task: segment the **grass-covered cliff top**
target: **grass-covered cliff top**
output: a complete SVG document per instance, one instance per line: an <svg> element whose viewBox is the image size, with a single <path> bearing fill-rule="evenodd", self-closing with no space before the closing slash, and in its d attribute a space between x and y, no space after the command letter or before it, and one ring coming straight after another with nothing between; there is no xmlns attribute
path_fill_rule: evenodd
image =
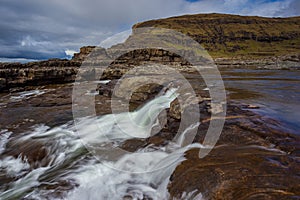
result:
<svg viewBox="0 0 300 200"><path fill-rule="evenodd" d="M164 19L152 20L133 25L133 29L141 27L159 27L173 29L181 32L190 36L206 48L212 57L235 58L259 58L286 55L289 54L300 54L300 17L280 18L269 18L253 16L243 16L223 14L199 14L195 15L186 15Z"/></svg>

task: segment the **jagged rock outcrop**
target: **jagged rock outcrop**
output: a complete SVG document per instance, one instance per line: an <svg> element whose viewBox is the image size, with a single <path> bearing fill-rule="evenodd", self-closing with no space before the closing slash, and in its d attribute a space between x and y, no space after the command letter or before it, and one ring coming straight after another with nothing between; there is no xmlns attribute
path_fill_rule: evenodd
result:
<svg viewBox="0 0 300 200"><path fill-rule="evenodd" d="M80 48L80 52L79 53L75 53L72 59L74 61L78 61L82 62L95 48L95 46L85 46Z"/></svg>

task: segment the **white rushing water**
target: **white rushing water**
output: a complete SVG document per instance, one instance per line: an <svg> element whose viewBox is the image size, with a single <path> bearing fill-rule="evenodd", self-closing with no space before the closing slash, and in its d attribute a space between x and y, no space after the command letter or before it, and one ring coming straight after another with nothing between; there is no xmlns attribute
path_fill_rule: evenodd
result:
<svg viewBox="0 0 300 200"><path fill-rule="evenodd" d="M17 95L14 95L10 97L11 100L18 101L23 99L27 99L29 98L38 96L43 94L47 92L46 91L44 88L44 90L40 90L36 89L37 90L33 90L21 92L17 93Z"/></svg>
<svg viewBox="0 0 300 200"><path fill-rule="evenodd" d="M0 130L0 155L5 149L6 143L7 143L9 138L12 133L7 130Z"/></svg>
<svg viewBox="0 0 300 200"><path fill-rule="evenodd" d="M8 176L14 178L8 186L1 188L0 199L69 199L73 200L90 199L110 200L129 199L140 200L144 199L163 200L171 199L167 188L171 174L180 163L185 160L184 153L191 148L204 148L199 144L192 144L185 147L181 147L184 141L184 135L200 124L192 124L176 142L169 141L164 147L149 146L140 149L135 152L122 155L115 160L109 159L103 155L104 160L100 155L92 156L91 151L109 147L114 147L131 138L147 138L151 136L151 130L158 122L157 117L164 109L169 107L171 102L176 98L176 90L171 89L161 96L156 98L137 111L128 113L112 114L99 117L80 119L76 125L69 123L59 127L52 128L42 125L36 126L32 131L17 138L13 138L14 142L21 144L36 142L43 144L47 151L47 165L33 169L25 156L16 158L9 156L1 155L0 166L0 172L4 171ZM199 200L203 198L197 190L190 193L183 193L180 199L190 199ZM63 181L67 182L73 186L69 189L50 189ZM0 135L7 140L0 146L4 151L9 135L7 133Z"/></svg>

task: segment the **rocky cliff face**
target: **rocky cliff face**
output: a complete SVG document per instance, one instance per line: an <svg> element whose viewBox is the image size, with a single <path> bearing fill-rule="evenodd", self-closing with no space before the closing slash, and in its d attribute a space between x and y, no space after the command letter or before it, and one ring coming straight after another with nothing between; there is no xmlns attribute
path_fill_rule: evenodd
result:
<svg viewBox="0 0 300 200"><path fill-rule="evenodd" d="M234 67L247 66L273 68L289 68L295 66L299 66L300 58L300 17L284 18L271 18L244 16L220 14L201 14L197 15L189 15L149 21L139 23L133 26L133 35L138 28L149 27L158 27L176 30L190 36L204 47L212 57L218 66ZM144 49L142 50L135 50L124 55L119 58L114 62L113 66L121 69L126 68L131 65L139 65L145 62L157 62L174 66L186 66L189 64L178 55L158 49ZM82 60L93 47L86 47L82 49L80 54L74 56L75 61L79 58ZM125 42L128 43L131 37Z"/></svg>
<svg viewBox="0 0 300 200"><path fill-rule="evenodd" d="M133 29L144 27L157 27L173 29L188 35L204 46L207 51L215 58L220 57L237 57L235 58L276 56L295 53L299 55L300 37L300 17L282 18L271 18L244 16L221 14L200 14L196 15L188 15L164 19L154 20L139 23L133 26Z"/></svg>

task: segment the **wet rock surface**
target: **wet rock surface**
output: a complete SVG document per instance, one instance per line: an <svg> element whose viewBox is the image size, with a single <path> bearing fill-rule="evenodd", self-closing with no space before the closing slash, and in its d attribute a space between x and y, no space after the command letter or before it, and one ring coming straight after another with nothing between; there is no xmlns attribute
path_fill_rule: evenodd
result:
<svg viewBox="0 0 300 200"><path fill-rule="evenodd" d="M245 107L230 101L227 107L227 114L224 128L216 146L206 157L199 159L199 149L193 149L187 152L185 161L177 167L170 179L168 189L172 197L180 197L185 192L190 192L194 191L201 192L206 199L290 199L299 197L299 164L300 140L299 136L286 132L279 122L258 115L249 110L250 106ZM51 85L44 87L32 87L30 91L38 90L43 92L12 101L10 97L24 94L19 92L8 94L0 94L3 103L0 107L0 129L7 129L13 133L12 137L18 137L18 134L31 130L33 125L42 124L52 127L64 124L72 120L72 83L62 85ZM192 104L197 104L201 113L200 124L194 142L202 142L211 121L216 119L211 118L211 102L207 91L203 90L206 86L196 83L199 99L189 99L188 95L181 107L178 100L173 101L167 112L167 121L161 123L165 125L157 134L145 139L136 139L128 140L120 146L131 153L149 145L164 146L175 137L179 127L182 112ZM49 161L45 158L48 153L40 143L23 143L15 144L11 142L6 145L12 150L5 153L15 157L21 155L29 161L31 169L47 165ZM116 80L105 84L99 84L98 91L100 95L95 94L95 108L98 116L111 113L111 98ZM130 103L133 110L155 97L162 87L157 85L147 85L137 89L137 94ZM53 188L65 188L61 190L69 190L76 186L71 182L69 183L59 183ZM4 176L3 180L9 181L9 177ZM90 95L88 90L85 95Z"/></svg>
<svg viewBox="0 0 300 200"><path fill-rule="evenodd" d="M254 114L249 111L245 111L235 106L229 106L224 128L216 146L205 158L199 158L199 149L189 150L186 155L187 160L177 167L171 178L169 186L169 191L173 196L178 197L185 191L191 192L195 190L201 191L205 199L290 199L299 197L299 177L296 175L299 170L299 136L286 133L281 128L279 123L270 119L264 119ZM200 136L203 134L201 126L207 126L205 119L200 126Z"/></svg>
<svg viewBox="0 0 300 200"><path fill-rule="evenodd" d="M254 146L241 146L227 145L216 147L205 159L199 159L198 150L192 150L187 153L187 160L176 169L171 179L169 190L173 196L177 196L185 191L201 191L205 199L291 199L299 197L299 178L296 174L299 169L298 161L284 152L277 152L276 150L259 148Z"/></svg>

